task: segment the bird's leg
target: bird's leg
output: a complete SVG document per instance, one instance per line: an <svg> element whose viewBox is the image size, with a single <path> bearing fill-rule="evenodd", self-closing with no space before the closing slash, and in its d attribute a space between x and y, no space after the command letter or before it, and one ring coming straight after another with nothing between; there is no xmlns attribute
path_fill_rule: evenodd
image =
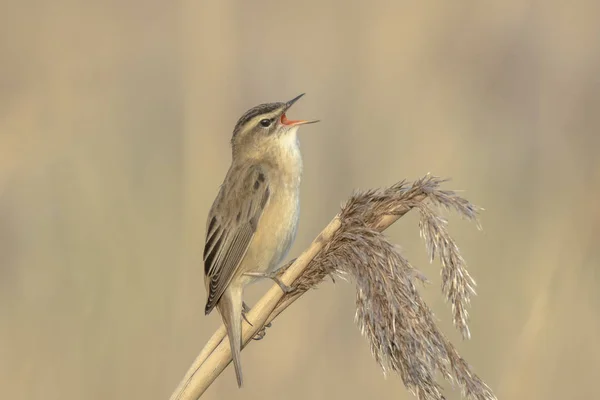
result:
<svg viewBox="0 0 600 400"><path fill-rule="evenodd" d="M277 273L277 271L273 271L273 272L266 273L262 272L248 272L244 273L244 275L261 278L267 278L272 280L279 285L285 295L295 290L291 287L282 282Z"/></svg>
<svg viewBox="0 0 600 400"><path fill-rule="evenodd" d="M267 327L271 327L271 323L267 323L263 328L259 330L253 338L253 340L260 340L264 338L266 334L266 329ZM244 301L242 304L242 316L247 323L251 326L253 326L253 325L247 318L246 314L250 309L250 308Z"/></svg>

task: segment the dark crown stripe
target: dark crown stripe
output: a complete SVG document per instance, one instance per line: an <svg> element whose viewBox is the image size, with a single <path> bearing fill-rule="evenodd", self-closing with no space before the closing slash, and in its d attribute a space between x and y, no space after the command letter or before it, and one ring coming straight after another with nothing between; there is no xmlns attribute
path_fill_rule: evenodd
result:
<svg viewBox="0 0 600 400"><path fill-rule="evenodd" d="M252 108L245 113L238 121L234 129L233 137L235 136L247 122L251 120L257 116L270 113L276 110L281 107L283 107L285 103L279 103L268 103L262 104Z"/></svg>

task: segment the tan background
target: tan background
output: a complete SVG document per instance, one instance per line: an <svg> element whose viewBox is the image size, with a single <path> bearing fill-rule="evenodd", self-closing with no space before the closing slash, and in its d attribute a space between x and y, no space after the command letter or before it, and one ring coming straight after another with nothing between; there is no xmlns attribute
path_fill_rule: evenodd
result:
<svg viewBox="0 0 600 400"><path fill-rule="evenodd" d="M482 216L483 232L453 216L450 226L477 280L479 293L472 307L472 341L462 343L449 322L450 314L439 293L439 264L428 265L413 214L388 231L435 284L423 290L446 332L501 399L600 399L598 384L600 365L600 204L600 4L596 0L533 2L516 0L444 2L315 0L289 1L11 1L0 5L0 399L166 399L220 320L217 314L203 315L205 297L201 259L206 215L230 161L229 135L238 117L250 106L267 101L284 101L301 92L308 92L289 117L322 118L322 123L300 130L305 166L301 227L291 255L297 255L329 220L353 189L381 186L431 173L454 178L446 187L466 190L463 195L487 209ZM301 300L273 326L264 342L254 343L242 355L247 385L238 392L231 368L206 393L205 399L412 399L395 375L384 379L353 323L353 285L327 283ZM265 282L249 290L252 302L268 286ZM457 391L449 391L449 399L459 399Z"/></svg>

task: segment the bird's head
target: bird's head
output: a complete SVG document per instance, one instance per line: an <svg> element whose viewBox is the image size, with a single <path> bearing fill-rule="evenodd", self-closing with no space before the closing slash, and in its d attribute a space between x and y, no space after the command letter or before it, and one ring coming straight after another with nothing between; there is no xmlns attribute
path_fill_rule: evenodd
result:
<svg viewBox="0 0 600 400"><path fill-rule="evenodd" d="M259 152L269 150L295 139L295 135L299 126L318 122L318 120L292 120L288 119L286 113L296 101L300 99L304 94L300 94L288 102L281 102L261 104L252 108L242 115L235 126L231 140L234 154Z"/></svg>

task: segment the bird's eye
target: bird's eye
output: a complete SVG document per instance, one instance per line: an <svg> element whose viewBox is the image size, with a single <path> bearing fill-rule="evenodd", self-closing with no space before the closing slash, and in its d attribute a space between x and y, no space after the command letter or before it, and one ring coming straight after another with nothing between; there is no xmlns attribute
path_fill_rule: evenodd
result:
<svg viewBox="0 0 600 400"><path fill-rule="evenodd" d="M261 126L266 128L270 126L272 122L272 120L268 119L262 119L260 122L260 124Z"/></svg>

